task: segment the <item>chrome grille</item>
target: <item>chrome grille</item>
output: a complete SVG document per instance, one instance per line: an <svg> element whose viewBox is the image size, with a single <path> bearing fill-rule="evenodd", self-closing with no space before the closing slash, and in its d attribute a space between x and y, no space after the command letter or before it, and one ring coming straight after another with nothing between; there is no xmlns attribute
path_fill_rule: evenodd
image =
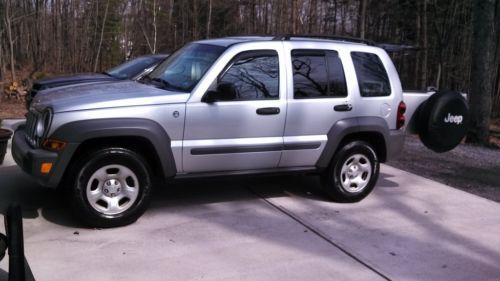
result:
<svg viewBox="0 0 500 281"><path fill-rule="evenodd" d="M36 112L32 111L29 111L27 115L26 128L26 139L31 145L34 148L38 146L36 134L36 128L37 120L40 116Z"/></svg>

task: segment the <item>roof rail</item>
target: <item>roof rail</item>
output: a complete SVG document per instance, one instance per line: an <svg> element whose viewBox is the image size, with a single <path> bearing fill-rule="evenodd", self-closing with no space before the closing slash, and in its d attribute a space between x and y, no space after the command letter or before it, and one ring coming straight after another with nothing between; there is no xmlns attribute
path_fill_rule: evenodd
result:
<svg viewBox="0 0 500 281"><path fill-rule="evenodd" d="M339 36L317 35L308 35L290 34L286 34L284 35L279 35L274 37L273 40L280 41L289 41L292 39L290 38L320 39L345 42L359 43L369 45L375 45L374 41L353 37L343 36Z"/></svg>
<svg viewBox="0 0 500 281"><path fill-rule="evenodd" d="M386 52L391 53L399 52L412 51L420 51L422 48L415 46L411 45L399 44L395 44L383 43L381 44L377 44L376 46L381 48L385 50Z"/></svg>

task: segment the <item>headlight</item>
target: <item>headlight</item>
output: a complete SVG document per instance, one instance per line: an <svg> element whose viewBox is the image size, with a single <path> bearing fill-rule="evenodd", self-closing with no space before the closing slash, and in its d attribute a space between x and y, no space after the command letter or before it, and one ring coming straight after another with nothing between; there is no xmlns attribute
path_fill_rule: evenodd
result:
<svg viewBox="0 0 500 281"><path fill-rule="evenodd" d="M49 129L52 116L50 109L46 109L37 121L36 126L36 130L35 132L37 137L39 138L43 138Z"/></svg>

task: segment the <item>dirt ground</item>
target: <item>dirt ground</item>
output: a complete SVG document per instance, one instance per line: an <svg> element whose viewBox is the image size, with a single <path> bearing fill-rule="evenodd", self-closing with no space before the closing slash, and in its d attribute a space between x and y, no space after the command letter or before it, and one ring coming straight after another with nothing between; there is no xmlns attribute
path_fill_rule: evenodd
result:
<svg viewBox="0 0 500 281"><path fill-rule="evenodd" d="M24 118L26 111L24 104L24 101L13 99L2 98L0 101L0 120L2 119L15 118Z"/></svg>

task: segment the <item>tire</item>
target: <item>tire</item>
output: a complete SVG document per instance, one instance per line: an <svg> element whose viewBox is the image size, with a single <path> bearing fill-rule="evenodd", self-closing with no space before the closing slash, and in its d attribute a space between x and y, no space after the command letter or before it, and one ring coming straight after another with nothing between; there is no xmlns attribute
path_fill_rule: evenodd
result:
<svg viewBox="0 0 500 281"><path fill-rule="evenodd" d="M380 165L376 154L371 145L363 141L354 141L346 144L335 154L330 165L325 172L321 175L322 185L328 196L334 201L347 203L358 202L365 198L374 188L378 178Z"/></svg>
<svg viewBox="0 0 500 281"><path fill-rule="evenodd" d="M459 93L450 91L437 92L433 95L420 106L417 112L418 120L418 134L420 139L425 146L435 152L440 153L449 151L456 147L466 135L468 128L469 110L467 102L463 96Z"/></svg>
<svg viewBox="0 0 500 281"><path fill-rule="evenodd" d="M136 221L145 211L150 200L152 186L151 171L146 161L134 151L122 148L103 148L88 154L69 171L73 181L70 185L69 195L72 207L76 215L86 224L92 227L105 228L127 225Z"/></svg>

